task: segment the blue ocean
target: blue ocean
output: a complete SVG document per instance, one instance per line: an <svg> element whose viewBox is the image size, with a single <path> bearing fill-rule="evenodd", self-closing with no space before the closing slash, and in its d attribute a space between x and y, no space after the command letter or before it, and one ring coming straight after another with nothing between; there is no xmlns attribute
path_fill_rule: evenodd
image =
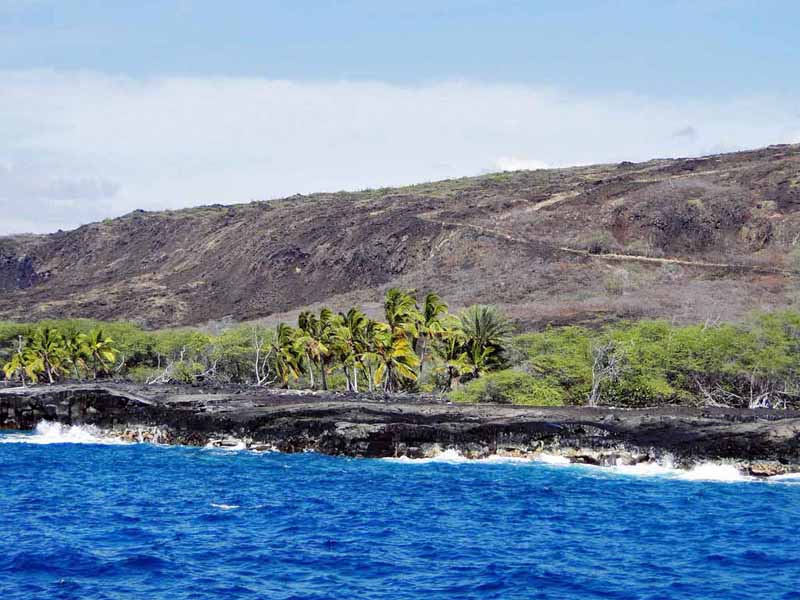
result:
<svg viewBox="0 0 800 600"><path fill-rule="evenodd" d="M543 462L465 461L447 453L438 460L412 461L334 458L312 454L289 455L103 442L84 430L49 427L33 433L0 433L0 599L99 599L393 599L609 599L800 599L800 480L747 481L729 469L710 465L686 475L661 467L616 471Z"/></svg>

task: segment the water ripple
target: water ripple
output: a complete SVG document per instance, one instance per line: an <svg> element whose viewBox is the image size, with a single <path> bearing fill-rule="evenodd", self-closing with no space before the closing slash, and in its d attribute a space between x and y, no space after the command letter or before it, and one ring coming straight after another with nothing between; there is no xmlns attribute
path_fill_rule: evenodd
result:
<svg viewBox="0 0 800 600"><path fill-rule="evenodd" d="M470 463L455 459L423 462L339 459L315 455L252 454L136 445L99 445L70 432L81 443L25 444L20 434L0 446L0 588L3 600L38 598L138 598L178 600L216 598L330 599L350 598L393 599L532 598L565 599L617 598L621 599L752 598L799 600L800 563L795 525L800 517L800 486L715 482L710 467L687 479L657 474L611 473L559 464Z"/></svg>

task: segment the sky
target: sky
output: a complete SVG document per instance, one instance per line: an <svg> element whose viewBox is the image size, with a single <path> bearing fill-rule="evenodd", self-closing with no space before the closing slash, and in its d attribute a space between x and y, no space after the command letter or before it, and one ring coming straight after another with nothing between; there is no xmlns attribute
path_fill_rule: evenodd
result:
<svg viewBox="0 0 800 600"><path fill-rule="evenodd" d="M355 190L508 170L698 155L800 141L800 44L796 43L800 3L793 0L528 1L442 0L367 1L173 0L0 0L0 234L55 231L141 209L156 210L220 203L238 203L320 191Z"/></svg>

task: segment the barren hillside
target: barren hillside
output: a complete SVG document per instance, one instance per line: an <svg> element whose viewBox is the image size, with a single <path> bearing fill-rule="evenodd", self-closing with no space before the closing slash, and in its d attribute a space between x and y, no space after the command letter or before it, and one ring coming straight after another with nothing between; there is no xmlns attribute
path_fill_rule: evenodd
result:
<svg viewBox="0 0 800 600"><path fill-rule="evenodd" d="M453 307L479 302L499 304L525 327L550 322L599 322L620 318L664 316L683 321L736 318L752 310L790 306L800 299L796 269L800 268L800 144L718 156L496 174L399 188L293 197L284 200L153 213L135 212L120 218L46 236L0 237L0 318L26 320L48 317L88 316L106 319L133 319L151 326L203 323L229 316L237 320L267 317L319 302L335 307L376 302L389 285L439 291Z"/></svg>

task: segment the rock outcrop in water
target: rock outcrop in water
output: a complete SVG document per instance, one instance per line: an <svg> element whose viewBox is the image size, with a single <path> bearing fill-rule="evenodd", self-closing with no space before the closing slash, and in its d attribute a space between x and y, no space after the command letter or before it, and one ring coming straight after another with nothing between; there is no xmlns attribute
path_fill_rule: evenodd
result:
<svg viewBox="0 0 800 600"><path fill-rule="evenodd" d="M193 445L244 445L254 449L275 449L286 452L317 451L325 454L361 457L427 457L445 449L453 449L472 459L495 455L532 457L541 452L558 452L573 462L602 465L631 464L672 457L679 466L705 461L733 461L750 474L763 476L800 471L800 412L714 408L698 409L671 407L636 410L578 407L546 408L499 405L455 405L427 396L390 397L243 388L198 388L175 386L69 385L0 390L0 429L31 429L43 419L73 425L93 425L131 439Z"/></svg>

